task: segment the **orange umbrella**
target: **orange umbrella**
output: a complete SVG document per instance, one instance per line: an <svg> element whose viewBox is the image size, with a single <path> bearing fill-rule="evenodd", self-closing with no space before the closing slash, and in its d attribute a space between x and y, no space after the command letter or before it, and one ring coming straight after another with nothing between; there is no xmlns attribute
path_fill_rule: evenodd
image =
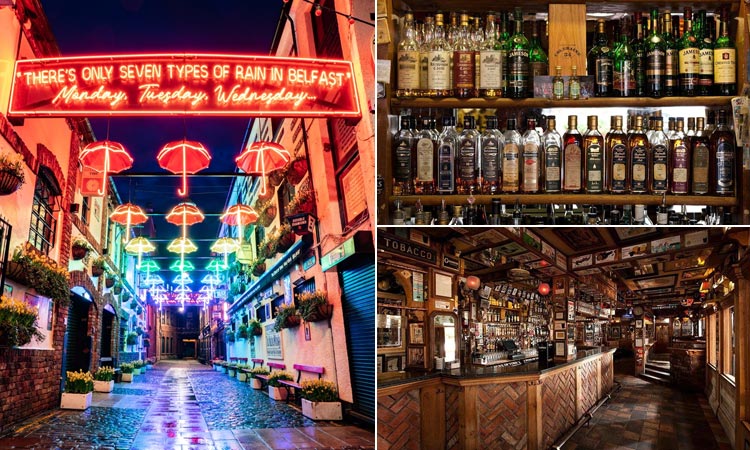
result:
<svg viewBox="0 0 750 450"><path fill-rule="evenodd" d="M102 189L98 191L98 195L104 195L107 186L106 179L108 173L118 173L131 167L134 161L122 144L112 141L107 140L94 142L85 146L79 157L80 164L97 172L102 172Z"/></svg>
<svg viewBox="0 0 750 450"><path fill-rule="evenodd" d="M276 170L282 169L292 159L289 151L279 144L272 142L259 141L251 144L236 158L237 165L240 169L249 174L260 175L263 177L260 193L262 195L266 193L265 178L266 174Z"/></svg>
<svg viewBox="0 0 750 450"><path fill-rule="evenodd" d="M110 219L115 222L126 226L125 242L128 242L129 236L130 226L145 223L148 219L148 217L139 206L129 203L125 203L116 207L114 211L110 215Z"/></svg>
<svg viewBox="0 0 750 450"><path fill-rule="evenodd" d="M186 174L194 174L209 167L211 156L204 145L195 141L188 141L184 139L180 141L175 141L168 143L162 148L157 157L160 167L177 174L182 174L182 188L178 190L178 196L187 196L187 189Z"/></svg>
<svg viewBox="0 0 750 450"><path fill-rule="evenodd" d="M168 222L178 226L183 226L183 239L186 235L186 226L187 226L202 222L205 218L203 214L193 202L184 202L177 205L169 212L165 218Z"/></svg>
<svg viewBox="0 0 750 450"><path fill-rule="evenodd" d="M256 211L251 206L238 203L228 208L220 218L221 221L226 224L232 226L238 226L239 243L241 244L242 240L242 226L257 222L259 217Z"/></svg>

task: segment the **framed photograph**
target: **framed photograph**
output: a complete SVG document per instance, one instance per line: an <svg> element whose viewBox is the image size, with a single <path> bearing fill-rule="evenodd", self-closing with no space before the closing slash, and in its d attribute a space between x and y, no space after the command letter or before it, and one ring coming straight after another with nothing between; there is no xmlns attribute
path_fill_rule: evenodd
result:
<svg viewBox="0 0 750 450"><path fill-rule="evenodd" d="M618 326L614 326L610 328L610 338L613 339L620 339L621 335L621 328Z"/></svg>
<svg viewBox="0 0 750 450"><path fill-rule="evenodd" d="M385 355L385 372L396 372L401 370L402 366L402 356L398 355Z"/></svg>
<svg viewBox="0 0 750 450"><path fill-rule="evenodd" d="M304 322L304 331L305 341L310 341L311 339L311 333L310 326L309 322L305 321Z"/></svg>
<svg viewBox="0 0 750 450"><path fill-rule="evenodd" d="M376 358L377 369L377 373L383 373L384 363L384 359L385 359L384 355L378 355Z"/></svg>
<svg viewBox="0 0 750 450"><path fill-rule="evenodd" d="M565 356L565 349L566 347L565 342L556 342L555 347L555 356Z"/></svg>
<svg viewBox="0 0 750 450"><path fill-rule="evenodd" d="M565 332L563 331L555 331L554 334L554 339L557 340L564 340L565 338Z"/></svg>
<svg viewBox="0 0 750 450"><path fill-rule="evenodd" d="M431 270L432 292L432 296L440 299L449 300L453 300L453 277L449 274Z"/></svg>
<svg viewBox="0 0 750 450"><path fill-rule="evenodd" d="M266 351L268 359L283 360L283 352L282 341L280 332L274 330L274 324L270 324L265 327Z"/></svg>
<svg viewBox="0 0 750 450"><path fill-rule="evenodd" d="M571 300L568 300L567 305L567 321L570 322L574 322L575 320L575 301Z"/></svg>
<svg viewBox="0 0 750 450"><path fill-rule="evenodd" d="M589 254L590 255L586 255L575 257L571 260L572 268L575 269L584 267L592 265L593 259L593 255Z"/></svg>
<svg viewBox="0 0 750 450"><path fill-rule="evenodd" d="M637 319L635 323L635 327L638 328L643 328L643 320L641 319Z"/></svg>
<svg viewBox="0 0 750 450"><path fill-rule="evenodd" d="M620 241L625 241L646 236L657 234L657 227L615 227L614 230L617 236Z"/></svg>
<svg viewBox="0 0 750 450"><path fill-rule="evenodd" d="M407 354L407 365L410 366L424 367L425 361L424 355L425 351L424 347L420 346L421 347L409 347Z"/></svg>
<svg viewBox="0 0 750 450"><path fill-rule="evenodd" d="M676 275L670 275L668 276L663 276L655 278L649 278L641 280L637 280L634 282L636 286L637 290L651 289L660 288L671 287L675 285L676 279Z"/></svg>
<svg viewBox="0 0 750 450"><path fill-rule="evenodd" d="M412 273L412 294L414 302L424 302L424 274L420 272L414 271Z"/></svg>
<svg viewBox="0 0 750 450"><path fill-rule="evenodd" d="M424 344L424 323L409 323L409 344Z"/></svg>
<svg viewBox="0 0 750 450"><path fill-rule="evenodd" d="M555 312L555 320L563 320L565 315L564 314L563 312Z"/></svg>

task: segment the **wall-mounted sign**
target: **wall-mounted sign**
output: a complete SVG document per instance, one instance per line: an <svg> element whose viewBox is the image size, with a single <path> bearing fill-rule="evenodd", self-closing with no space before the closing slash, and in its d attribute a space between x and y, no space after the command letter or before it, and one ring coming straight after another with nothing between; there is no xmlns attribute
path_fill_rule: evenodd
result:
<svg viewBox="0 0 750 450"><path fill-rule="evenodd" d="M290 226L295 233L295 234L300 235L311 234L315 229L315 217L310 214L306 213L303 213L294 215L287 216L287 220Z"/></svg>
<svg viewBox="0 0 750 450"><path fill-rule="evenodd" d="M458 258L443 255L443 267L449 269L458 271L460 267L460 262Z"/></svg>
<svg viewBox="0 0 750 450"><path fill-rule="evenodd" d="M437 261L437 252L431 248L397 237L397 236L380 232L377 237L378 241L378 249L387 251L414 259L435 265Z"/></svg>
<svg viewBox="0 0 750 450"><path fill-rule="evenodd" d="M241 115L299 117L361 117L351 61L334 60L212 54L145 54L33 59L16 61L9 111L11 117L38 117L170 115Z"/></svg>

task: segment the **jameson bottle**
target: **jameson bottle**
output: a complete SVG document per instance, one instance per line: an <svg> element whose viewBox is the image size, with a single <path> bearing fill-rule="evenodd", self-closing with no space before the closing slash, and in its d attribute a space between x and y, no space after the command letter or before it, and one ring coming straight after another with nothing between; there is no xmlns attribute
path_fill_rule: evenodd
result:
<svg viewBox="0 0 750 450"><path fill-rule="evenodd" d="M514 98L524 98L528 97L529 87L529 43L523 32L523 23L522 12L520 8L516 8L514 13L515 25L515 34L510 38L510 42L508 54L508 62L509 72L507 97Z"/></svg>
<svg viewBox="0 0 750 450"><path fill-rule="evenodd" d="M498 41L495 26L496 17L494 13L488 13L486 21L485 39L478 54L479 62L479 96L487 98L493 98L502 96L502 78L503 74L502 57L502 44Z"/></svg>
<svg viewBox="0 0 750 450"><path fill-rule="evenodd" d="M697 93L698 82L700 69L700 50L698 46L698 39L694 34L692 22L692 10L689 6L684 9L685 29L682 37L679 42L679 56L680 90L682 96L695 96Z"/></svg>
<svg viewBox="0 0 750 450"><path fill-rule="evenodd" d="M710 165L709 136L704 130L704 117L697 117L697 129L695 135L691 138L690 145L692 155L691 164L691 174L690 178L691 186L690 192L694 195L704 195L709 193L709 177Z"/></svg>
<svg viewBox="0 0 750 450"><path fill-rule="evenodd" d="M679 92L679 55L675 39L672 33L672 16L670 12L665 12L663 19L663 32L665 47L665 66L664 89L664 95L669 96L676 96Z"/></svg>
<svg viewBox="0 0 750 450"><path fill-rule="evenodd" d="M584 160L585 161L584 178L583 184L586 193L600 193L604 191L605 182L604 157L604 139L598 129L598 119L596 115L588 116L588 128L583 136Z"/></svg>
<svg viewBox="0 0 750 450"><path fill-rule="evenodd" d="M406 13L404 18L405 22L405 26L403 32L403 39L398 43L397 62L397 88L396 95L399 97L415 97L419 95L420 87L420 76L419 49L416 37L416 32L414 28L414 18L412 13Z"/></svg>
<svg viewBox="0 0 750 450"><path fill-rule="evenodd" d="M651 159L649 174L649 191L653 194L662 194L666 193L669 187L669 169L670 157L669 146L670 142L663 130L663 118L654 116L653 121L654 126L653 131L649 139L649 143L651 150Z"/></svg>
<svg viewBox="0 0 750 450"><path fill-rule="evenodd" d="M715 42L713 59L714 67L714 82L717 94L722 95L733 95L737 94L736 74L737 68L737 64L735 44L731 39L729 35L727 22L728 18L726 7L722 7L720 17L719 36Z"/></svg>
<svg viewBox="0 0 750 450"><path fill-rule="evenodd" d="M521 167L521 191L525 193L536 193L540 191L541 163L541 139L536 130L536 121L533 119L527 119L527 124L526 131L522 138L523 149Z"/></svg>
<svg viewBox="0 0 750 450"><path fill-rule="evenodd" d="M713 38L710 34L705 10L698 11L698 27L696 30L696 37L698 40L698 46L700 50L700 54L698 88L698 95L703 96L712 95L714 74L713 69L714 65L713 60ZM714 20L712 17L710 20Z"/></svg>
<svg viewBox="0 0 750 450"><path fill-rule="evenodd" d="M516 119L510 117L507 121L507 128L504 137L504 145L501 152L502 168L502 192L518 192L520 187L520 160L521 154L522 138L516 129Z"/></svg>
<svg viewBox="0 0 750 450"><path fill-rule="evenodd" d="M628 169L629 159L629 150L627 146L627 136L622 127L622 116L613 116L611 120L611 130L606 134L605 143L607 154L605 161L609 168L608 183L608 192L615 194L628 193L630 188L630 174Z"/></svg>
<svg viewBox="0 0 750 450"><path fill-rule="evenodd" d="M453 48L453 85L454 95L459 98L465 98L476 97L477 93L475 89L475 50L472 41L470 40L469 23L469 18L468 14L460 14L460 26L458 36Z"/></svg>
<svg viewBox="0 0 750 450"><path fill-rule="evenodd" d="M659 29L659 16L657 8L653 8L650 15L651 31L647 37L645 42L646 52L646 94L652 97L657 98L664 96L664 90L666 58L666 43Z"/></svg>
<svg viewBox="0 0 750 450"><path fill-rule="evenodd" d="M636 85L636 96L646 96L646 51L643 30L642 13L637 11L634 15L634 33L632 38L631 45L634 51L634 69Z"/></svg>
<svg viewBox="0 0 750 450"><path fill-rule="evenodd" d="M413 167L413 161L412 160L414 152L414 135L410 129L411 123L411 116L402 116L401 121L400 128L393 139L394 145L393 161L394 165L393 172L393 191L394 195L412 195L411 183Z"/></svg>
<svg viewBox="0 0 750 450"><path fill-rule="evenodd" d="M545 76L549 75L548 58L546 52L542 49L540 36L542 36L544 32L545 21L535 21L532 28L532 37L529 43L530 48L529 53L530 69L529 96L533 97L534 83L534 77L539 76Z"/></svg>
<svg viewBox="0 0 750 450"><path fill-rule="evenodd" d="M644 194L648 192L649 154L647 136L643 129L643 117L639 115L635 117L635 123L633 132L628 137L628 148L630 155L629 167L630 165L631 193L636 194Z"/></svg>
<svg viewBox="0 0 750 450"><path fill-rule="evenodd" d="M436 149L436 142L434 133L431 129L432 120L428 117L423 117L421 130L415 136L416 143L415 148L416 158L414 184L414 193L418 195L424 194L429 195L435 193L435 170L434 166Z"/></svg>
<svg viewBox="0 0 750 450"><path fill-rule="evenodd" d="M562 188L563 192L570 193L578 193L582 191L583 173L584 168L582 151L583 143L583 138L577 128L577 115L570 115L568 118L568 128L563 137L563 148L562 163L563 173L562 180L563 184Z"/></svg>
<svg viewBox="0 0 750 450"><path fill-rule="evenodd" d="M443 15L439 13L435 15L435 29L429 53L428 78L428 95L432 97L449 97L453 95L450 70L451 68L451 48L446 40L443 25Z"/></svg>
<svg viewBox="0 0 750 450"><path fill-rule="evenodd" d="M594 91L594 95L598 97L607 97L611 95L612 89L613 65L613 52L608 40L605 30L605 19L598 19L596 33L594 39L593 46L589 52L587 60L590 74L592 71L595 78Z"/></svg>
<svg viewBox="0 0 750 450"><path fill-rule="evenodd" d="M494 194L498 192L500 185L501 170L500 159L500 150L504 144L504 140L502 132L498 128L498 120L496 116L487 116L486 121L486 127L480 138L481 153L480 164L481 173L480 176L480 192L483 194Z"/></svg>
<svg viewBox="0 0 750 450"><path fill-rule="evenodd" d="M727 124L727 115L725 110L719 110L718 114L717 127L710 136L710 146L712 170L711 170L713 189L716 195L725 196L729 196L734 195L735 177L735 143L734 134L729 128Z"/></svg>
<svg viewBox="0 0 750 450"><path fill-rule="evenodd" d="M562 138L556 130L556 120L555 116L547 116L546 122L547 127L542 136L542 170L544 181L544 191L548 193L556 193L561 191L561 158Z"/></svg>
<svg viewBox="0 0 750 450"><path fill-rule="evenodd" d="M689 140L687 136L683 131L683 118L678 118L675 132L669 138L670 142L671 162L671 193L677 195L687 194L689 186L689 173L691 156ZM706 150L705 160L708 164L707 148ZM708 174L708 171L706 166L706 178Z"/></svg>
<svg viewBox="0 0 750 450"><path fill-rule="evenodd" d="M456 186L456 190L458 194L471 194L477 190L478 184L478 154L480 136L478 132L475 128L475 120L473 116L465 115L463 131L459 134L459 144L457 157Z"/></svg>
<svg viewBox="0 0 750 450"><path fill-rule="evenodd" d="M636 82L634 70L634 65L635 53L629 43L628 30L628 22L624 18L621 22L621 28L620 41L614 51L613 82L613 90L614 96L623 97L630 97L635 95L636 87Z"/></svg>

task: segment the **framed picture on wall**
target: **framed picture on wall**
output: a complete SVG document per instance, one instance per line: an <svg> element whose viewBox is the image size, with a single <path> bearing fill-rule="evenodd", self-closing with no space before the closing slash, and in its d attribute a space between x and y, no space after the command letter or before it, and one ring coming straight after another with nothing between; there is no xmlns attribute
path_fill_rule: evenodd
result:
<svg viewBox="0 0 750 450"><path fill-rule="evenodd" d="M621 330L619 326L615 326L617 327L612 327L610 330L610 337L613 339L620 339L621 335Z"/></svg>
<svg viewBox="0 0 750 450"><path fill-rule="evenodd" d="M407 354L407 365L414 367L424 367L425 360L424 355L425 351L424 347L421 346L417 347L409 347Z"/></svg>
<svg viewBox="0 0 750 450"><path fill-rule="evenodd" d="M565 338L565 332L563 331L555 331L554 335L554 339L557 340L564 340Z"/></svg>
<svg viewBox="0 0 750 450"><path fill-rule="evenodd" d="M402 364L402 357L399 355L385 355L385 372L395 372L401 370Z"/></svg>
<svg viewBox="0 0 750 450"><path fill-rule="evenodd" d="M453 277L449 274L431 270L432 294L436 299L447 300L453 300Z"/></svg>
<svg viewBox="0 0 750 450"><path fill-rule="evenodd" d="M424 344L424 323L409 323L409 344Z"/></svg>

